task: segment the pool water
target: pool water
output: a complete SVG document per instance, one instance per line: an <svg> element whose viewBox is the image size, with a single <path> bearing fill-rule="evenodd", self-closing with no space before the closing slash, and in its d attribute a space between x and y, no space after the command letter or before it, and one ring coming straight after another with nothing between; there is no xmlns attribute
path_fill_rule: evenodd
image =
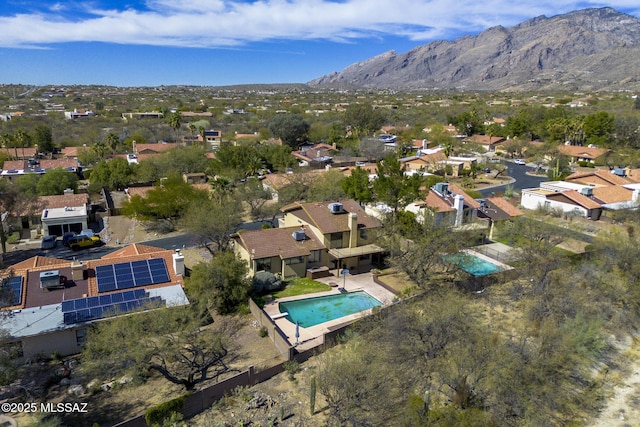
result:
<svg viewBox="0 0 640 427"><path fill-rule="evenodd" d="M381 302L374 298L364 291L363 291L302 299L293 301L279 303L279 309L281 313L289 313L285 318L293 323L299 322L300 327L309 327L363 311L378 306L382 306Z"/></svg>
<svg viewBox="0 0 640 427"><path fill-rule="evenodd" d="M495 273L503 270L504 269L500 266L468 253L457 253L459 254L445 256L445 260L460 267L463 270L475 276L483 276Z"/></svg>

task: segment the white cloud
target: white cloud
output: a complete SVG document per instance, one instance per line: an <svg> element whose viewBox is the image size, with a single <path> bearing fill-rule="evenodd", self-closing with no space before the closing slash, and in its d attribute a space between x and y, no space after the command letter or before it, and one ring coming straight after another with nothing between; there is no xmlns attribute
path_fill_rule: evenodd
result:
<svg viewBox="0 0 640 427"><path fill-rule="evenodd" d="M494 0L483 2L464 0L454 3L449 0L344 0L340 1L318 0L265 0L261 1L219 0L147 0L143 7L105 10L96 7L83 10L77 15L69 14L72 10L59 2L38 13L26 13L10 16L0 16L0 47L45 47L64 42L89 41L167 46L214 47L243 45L255 41L286 39L291 40L323 40L346 41L368 37L401 36L416 41L443 39L461 33L474 33L495 25L511 26L530 18L544 14L550 16L576 9L576 3L572 1L528 0L517 2ZM606 5L624 10L638 7L635 1L621 0ZM601 7L603 3L588 1L580 4L584 7Z"/></svg>

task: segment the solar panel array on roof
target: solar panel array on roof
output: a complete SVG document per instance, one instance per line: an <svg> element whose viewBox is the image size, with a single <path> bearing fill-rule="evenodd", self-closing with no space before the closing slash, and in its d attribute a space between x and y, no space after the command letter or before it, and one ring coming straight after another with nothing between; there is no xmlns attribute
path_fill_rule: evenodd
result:
<svg viewBox="0 0 640 427"><path fill-rule="evenodd" d="M22 298L22 292L23 276L14 276L14 277L3 279L1 288L3 292L9 292L10 301L9 306L16 306L21 304Z"/></svg>
<svg viewBox="0 0 640 427"><path fill-rule="evenodd" d="M71 324L94 320L118 313L125 313L148 306L157 307L164 305L166 303L159 297L149 297L149 294L143 289L136 289L96 296L67 300L62 302L62 310L65 324Z"/></svg>
<svg viewBox="0 0 640 427"><path fill-rule="evenodd" d="M161 283L170 282L170 277L165 262L164 258L155 258L153 259L136 261L96 267L96 274L98 290L101 293Z"/></svg>

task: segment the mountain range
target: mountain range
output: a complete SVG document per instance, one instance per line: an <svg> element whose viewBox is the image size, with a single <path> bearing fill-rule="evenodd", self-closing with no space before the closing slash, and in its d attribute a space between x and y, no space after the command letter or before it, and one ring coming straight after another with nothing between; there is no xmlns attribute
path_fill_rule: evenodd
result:
<svg viewBox="0 0 640 427"><path fill-rule="evenodd" d="M640 90L640 19L606 7L585 9L551 17L541 16L528 20L510 28L499 26L492 27L474 36L464 36L451 41L435 41L401 54L391 51L351 65L344 69L308 82L310 86L329 87L381 88L440 90L446 89L500 91L553 90Z"/></svg>

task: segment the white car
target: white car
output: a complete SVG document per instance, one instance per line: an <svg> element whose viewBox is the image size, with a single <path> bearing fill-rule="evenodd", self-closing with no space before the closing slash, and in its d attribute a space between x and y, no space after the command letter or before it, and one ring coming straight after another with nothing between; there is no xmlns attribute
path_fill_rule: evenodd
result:
<svg viewBox="0 0 640 427"><path fill-rule="evenodd" d="M517 159L513 162L515 162L515 164L520 165L524 165L527 163L522 159Z"/></svg>

